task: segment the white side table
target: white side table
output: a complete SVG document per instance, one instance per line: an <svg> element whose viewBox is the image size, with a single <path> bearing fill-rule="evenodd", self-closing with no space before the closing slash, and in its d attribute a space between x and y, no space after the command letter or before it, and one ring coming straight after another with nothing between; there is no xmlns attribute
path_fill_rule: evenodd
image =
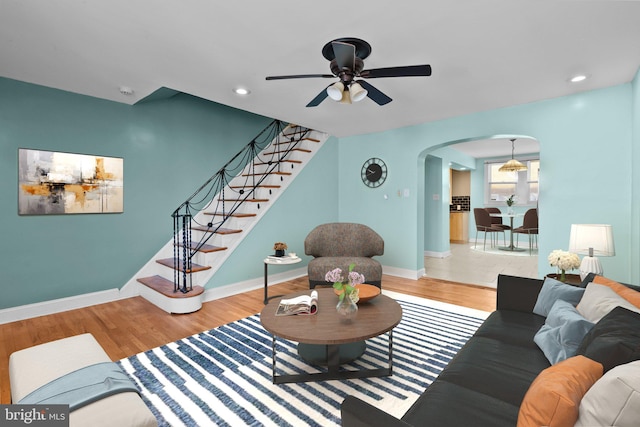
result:
<svg viewBox="0 0 640 427"><path fill-rule="evenodd" d="M288 256L281 257L269 256L263 260L264 264L264 305L271 299L283 295L268 297L268 265L286 265L295 264L301 262L301 258L296 256L294 257L287 255Z"/></svg>

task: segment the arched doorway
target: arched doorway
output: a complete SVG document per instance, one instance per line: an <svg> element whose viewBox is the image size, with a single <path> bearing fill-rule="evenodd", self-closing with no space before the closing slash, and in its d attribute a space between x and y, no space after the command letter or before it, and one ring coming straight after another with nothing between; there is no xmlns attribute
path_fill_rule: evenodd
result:
<svg viewBox="0 0 640 427"><path fill-rule="evenodd" d="M487 251L474 251L471 247L475 237L475 222L473 218L473 208L495 204L506 208L500 200L501 196L486 193L485 165L496 162L503 163L514 155L518 158L535 159L539 162L540 144L534 137L520 135L492 135L445 142L422 152L420 157L424 162L424 214L423 218L424 242L425 276L441 279L494 287L498 274L514 274L531 277L537 277L538 266L537 251L521 253L517 252L502 252L496 249ZM466 198L457 199L452 211L452 197L457 196L451 192L453 175L452 170L462 170L467 172L471 182ZM453 219L459 219L463 216L468 228L468 243L450 243L450 227ZM516 211L522 214L528 209L537 207L537 186L534 197L530 200L524 196ZM512 153L511 139L516 139L515 148ZM520 226L523 219L515 220L514 226ZM525 238L522 243L528 248L528 243Z"/></svg>

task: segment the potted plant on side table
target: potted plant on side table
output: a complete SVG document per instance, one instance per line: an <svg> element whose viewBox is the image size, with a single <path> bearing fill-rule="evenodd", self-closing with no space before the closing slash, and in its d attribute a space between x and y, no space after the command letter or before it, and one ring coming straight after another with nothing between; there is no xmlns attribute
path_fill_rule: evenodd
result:
<svg viewBox="0 0 640 427"><path fill-rule="evenodd" d="M278 242L274 243L275 256L278 257L284 257L285 255L285 250L288 248L286 243L282 242Z"/></svg>

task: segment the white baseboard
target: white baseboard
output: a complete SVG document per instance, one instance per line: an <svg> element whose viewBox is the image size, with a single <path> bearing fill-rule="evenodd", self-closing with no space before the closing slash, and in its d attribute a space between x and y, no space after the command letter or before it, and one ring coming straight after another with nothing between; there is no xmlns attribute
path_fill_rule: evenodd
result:
<svg viewBox="0 0 640 427"><path fill-rule="evenodd" d="M425 257L438 258L444 258L448 257L452 255L451 251L438 252L432 251L424 251L424 255Z"/></svg>
<svg viewBox="0 0 640 427"><path fill-rule="evenodd" d="M9 308L0 310L0 324L9 323L34 317L52 314L109 302L121 299L118 288L113 289L47 301Z"/></svg>
<svg viewBox="0 0 640 427"><path fill-rule="evenodd" d="M413 270L398 268L397 267L383 266L383 274L385 274L394 276L413 280L417 280L424 275L425 271L424 268L419 270ZM384 288L384 282L383 285Z"/></svg>
<svg viewBox="0 0 640 427"><path fill-rule="evenodd" d="M127 290L126 295L121 294L120 290L114 289L80 295L9 308L0 310L0 324L13 322L39 316L47 315L114 301L139 295L139 288L134 296L131 288ZM257 289L264 288L264 276L232 284L206 289L202 301L210 301ZM283 282L307 275L307 268L304 267L274 274L269 274L268 279L269 285ZM425 274L425 269L415 270L404 269L393 267L383 266L383 273L389 275L400 277L413 280L417 280Z"/></svg>
<svg viewBox="0 0 640 427"><path fill-rule="evenodd" d="M204 295L204 302L210 301L238 294L257 289L260 289L264 287L264 277L260 277L232 284L206 289ZM279 283L307 275L307 268L304 267L275 274L269 274L268 279L268 285Z"/></svg>

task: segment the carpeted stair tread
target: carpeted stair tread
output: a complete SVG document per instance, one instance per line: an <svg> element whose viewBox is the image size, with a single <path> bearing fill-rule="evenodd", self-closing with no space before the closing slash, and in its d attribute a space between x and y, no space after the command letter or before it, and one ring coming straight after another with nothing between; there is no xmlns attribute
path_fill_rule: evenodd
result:
<svg viewBox="0 0 640 427"><path fill-rule="evenodd" d="M158 275L142 278L138 278L137 281L150 288L170 298L188 298L200 295L204 292L204 288L200 286L193 286L189 292L185 293L178 291L174 291L174 283L167 279Z"/></svg>
<svg viewBox="0 0 640 427"><path fill-rule="evenodd" d="M173 258L168 258L166 259L159 259L155 261L158 263L164 265L170 268L178 270L185 273L184 263L181 260L176 267L176 265ZM212 268L209 266L204 266L193 263L192 262L191 269L186 271L187 273L191 273L196 272L207 270Z"/></svg>

